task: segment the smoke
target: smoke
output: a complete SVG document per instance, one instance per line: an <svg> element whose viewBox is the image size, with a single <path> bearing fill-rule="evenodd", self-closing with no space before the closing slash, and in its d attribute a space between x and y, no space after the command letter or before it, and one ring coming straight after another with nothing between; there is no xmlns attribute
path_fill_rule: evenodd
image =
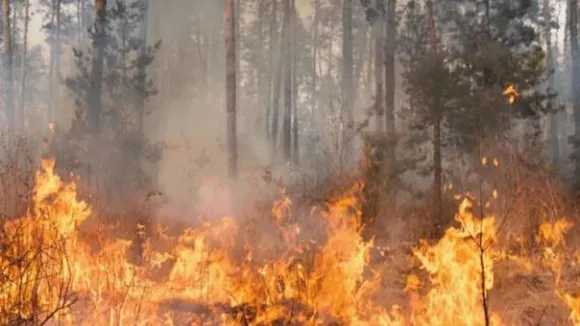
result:
<svg viewBox="0 0 580 326"><path fill-rule="evenodd" d="M159 169L158 184L173 206L189 211L194 208L217 215L228 213L224 209L230 200L223 187L227 182L227 167L225 97L225 52L223 38L223 1L204 1L187 4L188 9L160 14L164 25L161 29L151 28L161 33L153 38L163 40L163 45L150 72L157 84L160 94L149 102L151 113L148 120L148 127L154 140L161 141L166 144ZM242 66L242 75L237 108L238 146L240 180L237 193L253 192L250 186L240 186L259 177L259 173L268 167L271 160L269 147L262 131L255 125L258 117L266 108L255 106L253 95L244 93L249 77ZM248 50L248 44L244 44L244 51L251 51L267 58L268 50L252 47ZM152 8L156 15L160 12ZM166 19L166 15L171 15L171 19ZM174 22L166 25L168 21Z"/></svg>

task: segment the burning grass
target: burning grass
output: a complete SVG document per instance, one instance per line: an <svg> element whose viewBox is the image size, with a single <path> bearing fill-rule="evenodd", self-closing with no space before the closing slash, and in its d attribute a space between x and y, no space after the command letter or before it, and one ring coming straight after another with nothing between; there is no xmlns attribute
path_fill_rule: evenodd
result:
<svg viewBox="0 0 580 326"><path fill-rule="evenodd" d="M512 250L499 242L497 217L490 216L480 219L472 212L470 200L464 199L456 216L456 227L450 227L436 243L422 241L408 249L366 239L361 236L361 207L359 197L363 184L356 183L351 189L306 213L296 213L291 199L281 194L269 213L247 219L228 217L201 220L195 227L177 231L161 223L149 228L138 226L139 235L131 240L106 237L109 226L94 227L90 206L77 198L75 183L65 183L54 172L54 161L43 161L33 193L33 205L22 218L2 220L0 250L0 323L7 325L25 324L78 325L205 325L231 324L252 325L451 325L560 324L570 321L580 325L580 300L573 295L580 287L576 281L580 254L565 246L564 236L574 226L571 221L560 219L541 224L536 234L534 250ZM96 237L89 237L79 231L90 222ZM138 259L129 258L137 252Z"/></svg>

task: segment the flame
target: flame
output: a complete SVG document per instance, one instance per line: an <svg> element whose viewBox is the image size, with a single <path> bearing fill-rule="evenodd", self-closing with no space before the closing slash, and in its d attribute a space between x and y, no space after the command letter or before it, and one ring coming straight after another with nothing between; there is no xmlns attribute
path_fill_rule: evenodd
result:
<svg viewBox="0 0 580 326"><path fill-rule="evenodd" d="M41 323L48 319L59 325L183 325L231 324L261 325L282 324L327 325L333 323L343 325L485 325L484 303L495 282L494 267L503 254L499 248L495 216L476 217L472 212L472 202L464 199L455 218L457 226L449 228L435 245L422 240L413 251L411 262L419 266L418 272L405 275L407 302L389 303L380 301L385 277L379 267L388 263L371 262L376 241L362 237L360 193L364 185L358 182L349 190L303 216L296 213L291 199L283 191L270 210L271 223L278 234L260 233L256 226L230 216L203 222L194 228L188 228L175 235L168 232L169 226L157 225L148 235L144 225L137 225L139 240L115 239L104 236L110 226L92 227L91 206L77 198L75 183L64 183L54 171L55 161L43 161L37 174L32 206L24 216L0 223L0 320L0 324ZM573 224L563 220L539 227L536 241L552 249L552 260L544 259L553 270L562 271L561 265L556 264L563 237ZM559 289L559 295L572 312L571 317L576 323L580 317L578 299ZM499 314L487 308L490 325L503 324ZM140 250L140 262L136 263L128 257L137 245ZM99 241L80 231L88 222ZM271 236L260 242L260 235Z"/></svg>
<svg viewBox="0 0 580 326"><path fill-rule="evenodd" d="M485 325L485 320L483 314L483 293L487 293L493 286L493 253L492 246L496 241L495 217L492 216L479 220L470 211L472 204L468 199L464 199L455 218L461 225L457 228L449 228L442 239L435 246L431 246L425 241L414 251L414 255L420 260L423 269L429 273L429 280L432 286L426 297L414 307L415 313L412 320L414 324L427 325L443 325L447 324L462 325ZM491 314L491 325L500 325L500 320L498 314ZM412 288L407 280L407 286ZM484 283L486 288L481 289ZM411 279L416 284L417 280Z"/></svg>
<svg viewBox="0 0 580 326"><path fill-rule="evenodd" d="M508 100L509 104L513 104L518 97L520 96L517 89L513 84L509 84L504 90L503 92L503 96L505 96Z"/></svg>

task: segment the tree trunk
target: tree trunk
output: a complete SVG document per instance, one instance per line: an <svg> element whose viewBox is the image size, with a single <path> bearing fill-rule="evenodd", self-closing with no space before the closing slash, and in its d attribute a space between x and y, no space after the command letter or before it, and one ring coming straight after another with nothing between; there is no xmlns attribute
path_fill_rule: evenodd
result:
<svg viewBox="0 0 580 326"><path fill-rule="evenodd" d="M375 36L375 71L375 120L375 129L378 134L382 134L384 122L383 90L383 80L384 70L382 69L384 60L384 51L383 53L384 46L383 37L384 39L383 17L378 17L373 25Z"/></svg>
<svg viewBox="0 0 580 326"><path fill-rule="evenodd" d="M365 59L367 54L368 44L368 29L366 24L361 30L357 39L357 45L354 46L358 49L357 53L357 57L354 71L354 78L353 83L354 87L353 98L353 106L356 106L357 101L359 98L358 91L365 66ZM364 80L362 80L362 81L364 85Z"/></svg>
<svg viewBox="0 0 580 326"><path fill-rule="evenodd" d="M19 111L20 115L20 123L22 127L26 128L27 122L27 117L25 105L26 83L26 73L27 71L26 66L28 51L28 34L30 18L30 12L29 14L30 4L30 0L25 0L24 7L25 5L24 20L23 43L22 57L21 61L20 96L20 106Z"/></svg>
<svg viewBox="0 0 580 326"><path fill-rule="evenodd" d="M106 18L106 12L107 0L95 0L94 6L95 14L94 34L93 39L93 53L91 75L91 84L92 88L91 93L91 97L89 103L89 126L90 124L94 136L98 136L101 131L102 101L103 69L104 54L106 38L105 32Z"/></svg>
<svg viewBox="0 0 580 326"><path fill-rule="evenodd" d="M55 94L54 85L54 77L53 79L55 67L54 63L55 63L54 57L55 49L55 43L54 38L50 44L49 70L48 75L48 83L49 81L48 87L49 91L48 96L48 111L47 118L49 122L53 122L55 114L54 113L54 98ZM54 26L56 22L55 19L56 19L55 0L52 1L51 15L51 19L50 26ZM55 31L51 31L52 34Z"/></svg>
<svg viewBox="0 0 580 326"><path fill-rule="evenodd" d="M352 123L354 114L354 77L353 70L354 66L353 49L353 0L343 0L342 17L342 54L343 58L342 65L341 93L342 101L342 110L341 114L343 122L346 124L347 128L344 129L341 135L343 139L342 144L344 147L345 157L349 157L352 153L352 142L347 139L348 135L348 130L352 127Z"/></svg>
<svg viewBox="0 0 580 326"><path fill-rule="evenodd" d="M309 142L309 152L315 152L318 133L316 126L317 126L317 112L316 108L317 104L317 72L318 64L317 60L318 52L318 41L319 37L318 33L319 17L319 0L314 0L314 13L312 31L312 48L311 52L312 60L311 83L310 97L309 130L311 139Z"/></svg>
<svg viewBox="0 0 580 326"><path fill-rule="evenodd" d="M371 28L369 38L367 55L365 59L366 64L366 68L363 82L364 88L369 90L373 89L373 78L375 51L374 49L376 44L375 39L375 33L374 28Z"/></svg>
<svg viewBox="0 0 580 326"><path fill-rule="evenodd" d="M4 70L4 80L3 78L4 86L4 99L6 124L8 128L14 128L14 120L15 116L13 98L13 68L12 37L10 19L10 0L3 0L2 4L3 18L3 48Z"/></svg>
<svg viewBox="0 0 580 326"><path fill-rule="evenodd" d="M258 133L264 130L264 135L267 139L269 132L269 105L267 101L268 91L270 85L265 85L265 76L271 69L264 63L266 56L266 52L260 61L256 63L255 68L256 75L257 105L256 107L265 109L263 117L259 111L256 117L256 132ZM259 38L260 42L259 45L261 49L265 49L266 43L264 33L264 21L260 19L259 22ZM258 6L258 13L259 17L265 17L266 13L266 0L260 0Z"/></svg>
<svg viewBox="0 0 580 326"><path fill-rule="evenodd" d="M226 23L225 34L226 56L226 102L227 124L227 137L228 159L228 171L230 179L235 180L238 174L237 167L236 111L236 63L235 19L233 14L234 8L234 0L227 0L225 10L225 19Z"/></svg>
<svg viewBox="0 0 580 326"><path fill-rule="evenodd" d="M396 0L387 0L388 2L386 10L386 31L385 54L385 111L387 139L388 142L387 157L389 164L394 164L396 157L395 152L396 148L395 115L395 57L396 17Z"/></svg>
<svg viewBox="0 0 580 326"><path fill-rule="evenodd" d="M575 131L574 136L575 142L574 151L577 156L579 151L578 149L580 141L580 56L578 42L578 0L569 0L569 8L568 6L570 21L570 36L571 56L573 69L572 70L572 88L574 120ZM580 158L576 158L575 167L576 177L580 176Z"/></svg>
<svg viewBox="0 0 580 326"><path fill-rule="evenodd" d="M60 69L61 61L60 59L62 43L61 36L62 14L62 0L56 0L55 14L56 13L55 43L54 56L54 71L53 69L54 76L52 76L53 91L54 93L53 98L53 112L54 114L53 119L55 119L59 116L60 110L59 111L60 103L60 83L61 73Z"/></svg>
<svg viewBox="0 0 580 326"><path fill-rule="evenodd" d="M292 0L291 5L291 22L290 26L291 48L291 91L292 123L292 160L297 167L299 163L299 135L298 112L297 100L298 94L296 74L297 72L296 26L297 18L297 14L295 6L295 0Z"/></svg>
<svg viewBox="0 0 580 326"><path fill-rule="evenodd" d="M145 109L146 93L146 83L147 73L145 64L141 63L138 68L138 92L136 95L135 109L137 114L137 132L140 138L144 136ZM140 38L143 43L141 47L141 57L145 58L147 54L148 41L149 17L150 9L149 11L150 1L148 0L143 0L144 6L145 6L143 20L140 26Z"/></svg>
<svg viewBox="0 0 580 326"><path fill-rule="evenodd" d="M271 136L272 153L274 157L277 156L278 143L279 125L280 104L281 84L282 86L283 67L284 67L282 58L284 45L284 40L283 36L278 40L279 51L276 56L276 69L274 77L273 87L272 94L273 99L272 104L272 138Z"/></svg>
<svg viewBox="0 0 580 326"><path fill-rule="evenodd" d="M265 133L266 139L271 140L273 139L273 131L274 123L272 120L272 116L274 109L274 99L275 95L274 91L275 75L274 70L276 66L276 51L279 47L277 37L277 25L276 21L277 15L277 6L278 0L272 0L272 7L271 18L269 28L269 40L270 38L269 52L268 89L268 94L269 98L265 110Z"/></svg>
<svg viewBox="0 0 580 326"><path fill-rule="evenodd" d="M236 105L238 109L242 107L242 104L240 88L240 81L242 80L241 65L241 4L241 0L235 0L234 13L235 35L234 33L235 45L235 51L236 57L235 64L236 86ZM242 113L245 110L241 109Z"/></svg>
<svg viewBox="0 0 580 326"><path fill-rule="evenodd" d="M54 121L58 115L57 111L58 107L59 87L58 87L60 72L59 73L60 61L60 48L61 10L61 0L53 0L53 4L51 16L51 25L54 28L51 32L53 37L50 46L49 80L49 120Z"/></svg>
<svg viewBox="0 0 580 326"><path fill-rule="evenodd" d="M383 134L384 124L383 88L384 66L384 15L381 0L376 0L374 9L377 10L378 16L372 22L375 51L374 52L374 65L375 97L374 109L375 111L375 137L364 143L362 162L364 163L362 167L363 173L365 180L365 187L363 192L362 223L365 229L363 236L366 238L370 238L375 221L378 217L379 209L379 203L383 181L383 173L382 165L384 161L383 150L381 142Z"/></svg>
<svg viewBox="0 0 580 326"><path fill-rule="evenodd" d="M551 9L549 0L543 0L543 11L545 27L546 55L546 66L548 82L548 87L554 91L554 61L553 57L551 21L552 21ZM550 155L552 162L557 163L560 157L558 131L559 133L558 118L558 113L551 113L549 118L550 120Z"/></svg>
<svg viewBox="0 0 580 326"><path fill-rule="evenodd" d="M437 236L441 233L443 226L443 218L442 177L443 172L442 167L442 156L441 152L442 148L441 137L441 123L442 119L441 112L441 108L435 108L436 113L434 117L433 126L434 130L433 135L434 173L434 179L433 186L435 210L434 223L435 221L434 235ZM433 4L431 0L427 0L427 10L429 30L429 39L431 50L431 54L434 59L437 55L437 39Z"/></svg>
<svg viewBox="0 0 580 326"><path fill-rule="evenodd" d="M284 6L283 10L284 14L284 22L282 36L284 44L284 49L280 55L287 56L284 61L284 106L283 129L283 155L285 163L291 162L291 129L292 107L292 102L291 98L292 94L291 85L291 39L290 35L291 13L290 15L291 7L291 0L284 0Z"/></svg>

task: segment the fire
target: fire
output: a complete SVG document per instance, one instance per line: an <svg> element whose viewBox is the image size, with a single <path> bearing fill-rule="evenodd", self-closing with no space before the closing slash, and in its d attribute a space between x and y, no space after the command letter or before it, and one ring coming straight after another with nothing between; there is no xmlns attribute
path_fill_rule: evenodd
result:
<svg viewBox="0 0 580 326"><path fill-rule="evenodd" d="M432 245L424 240L414 249L409 261L418 265L420 272L406 275L407 302L387 303L381 301L383 276L380 268L388 262L373 262L371 257L376 243L362 237L360 192L363 185L358 183L323 207L315 207L307 217L293 211L293 202L283 192L272 207L270 223L277 233L262 243L254 226L231 217L209 220L175 235L169 234L167 226L158 226L154 234L147 235L142 225L138 230L143 241L140 264L127 258L135 245L132 240L106 238L102 234L97 244L79 231L91 218L91 206L77 198L75 183L64 183L54 171L54 160L43 161L36 178L33 204L26 215L18 219L4 221L1 226L0 279L0 324L51 322L60 325L126 324L145 325L187 325L232 324L257 325L285 324L326 325L333 323L344 325L486 325L486 316L492 326L503 323L498 313L484 305L494 285L494 266L502 254L498 242L495 216L477 217L471 212L472 202L464 200L456 216L457 226L449 228L438 242ZM572 226L567 221L549 225L541 225L536 240L551 248L559 248L563 234ZM578 322L578 298L560 291L560 296L573 312L571 318ZM548 265L558 270L557 263Z"/></svg>
<svg viewBox="0 0 580 326"><path fill-rule="evenodd" d="M519 99L519 93L515 86L512 84L510 84L504 89L503 94L508 100L509 104L513 104L518 97Z"/></svg>
<svg viewBox="0 0 580 326"><path fill-rule="evenodd" d="M423 269L429 273L429 280L432 286L424 301L415 303L413 323L421 325L441 325L450 324L473 325L485 325L485 321L483 309L483 298L493 286L493 250L492 246L496 241L495 216L487 217L482 220L477 219L470 210L472 204L468 199L464 199L456 216L456 220L462 225L458 228L449 228L442 239L434 246L430 246L427 242L423 242L413 253L421 263ZM407 288L413 289L418 287L419 281L415 276L408 279ZM500 325L500 320L498 314L491 314L491 325Z"/></svg>

